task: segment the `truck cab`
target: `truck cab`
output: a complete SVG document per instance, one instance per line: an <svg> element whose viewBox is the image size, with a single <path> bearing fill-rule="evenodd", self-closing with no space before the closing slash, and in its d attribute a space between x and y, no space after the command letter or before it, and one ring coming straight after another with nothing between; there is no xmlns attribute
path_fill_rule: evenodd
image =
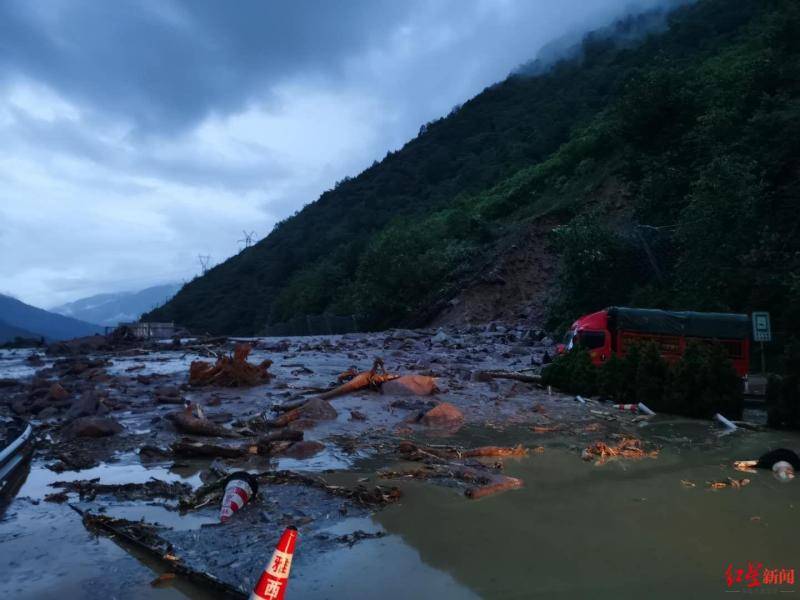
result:
<svg viewBox="0 0 800 600"><path fill-rule="evenodd" d="M593 363L600 364L610 357L612 350L611 333L608 328L608 311L599 311L580 318L571 325L565 336L563 344L559 345L557 349L559 353L571 350L573 347L580 346L588 350Z"/></svg>

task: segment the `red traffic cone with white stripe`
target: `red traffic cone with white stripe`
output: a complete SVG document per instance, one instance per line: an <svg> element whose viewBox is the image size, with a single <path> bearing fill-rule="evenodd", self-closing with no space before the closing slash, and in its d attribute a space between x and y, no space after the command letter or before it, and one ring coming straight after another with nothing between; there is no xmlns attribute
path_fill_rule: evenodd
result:
<svg viewBox="0 0 800 600"><path fill-rule="evenodd" d="M296 527L290 526L283 533L269 562L250 596L250 600L284 600L286 589L298 533Z"/></svg>
<svg viewBox="0 0 800 600"><path fill-rule="evenodd" d="M257 491L258 487L256 479L249 473L242 471L232 474L228 477L222 502L220 512L220 522L224 522L230 518L236 512L244 506Z"/></svg>
<svg viewBox="0 0 800 600"><path fill-rule="evenodd" d="M638 409L638 404L618 404L614 406L618 409L625 411L638 412L639 408Z"/></svg>

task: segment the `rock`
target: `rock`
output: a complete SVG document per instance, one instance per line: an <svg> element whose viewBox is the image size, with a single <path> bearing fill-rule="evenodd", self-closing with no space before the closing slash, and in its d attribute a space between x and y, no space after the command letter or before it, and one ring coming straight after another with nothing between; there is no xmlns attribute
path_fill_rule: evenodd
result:
<svg viewBox="0 0 800 600"><path fill-rule="evenodd" d="M445 344L449 339L446 333L440 328L437 333L431 338L431 342L435 344Z"/></svg>
<svg viewBox="0 0 800 600"><path fill-rule="evenodd" d="M70 438L83 437L97 438L110 436L120 432L124 429L118 422L112 418L104 417L81 417L76 419L62 430L63 435Z"/></svg>
<svg viewBox="0 0 800 600"><path fill-rule="evenodd" d="M365 421L366 419L366 415L357 410L351 410L350 413L350 420L357 421Z"/></svg>
<svg viewBox="0 0 800 600"><path fill-rule="evenodd" d="M299 418L289 423L288 428L300 431L313 428L319 423L316 420Z"/></svg>
<svg viewBox="0 0 800 600"><path fill-rule="evenodd" d="M168 450L152 445L144 445L138 450L139 457L141 461L157 461L166 460L172 458L172 453Z"/></svg>
<svg viewBox="0 0 800 600"><path fill-rule="evenodd" d="M44 362L40 355L34 353L27 356L25 360L28 365L33 366L43 366Z"/></svg>
<svg viewBox="0 0 800 600"><path fill-rule="evenodd" d="M458 408L451 404L444 402L433 408L424 414L420 421L423 425L435 427L445 427L457 425L463 422L464 418L463 414Z"/></svg>
<svg viewBox="0 0 800 600"><path fill-rule="evenodd" d="M54 406L50 406L45 408L38 413L37 418L41 420L46 420L57 417L60 411Z"/></svg>
<svg viewBox="0 0 800 600"><path fill-rule="evenodd" d="M389 395L414 395L421 396L430 395L438 391L436 384L436 378L422 375L405 375L393 380L388 381L382 384L381 389L382 393Z"/></svg>
<svg viewBox="0 0 800 600"><path fill-rule="evenodd" d="M69 396L69 392L66 391L60 383L55 383L50 386L48 392L47 397L52 400L64 400Z"/></svg>
<svg viewBox="0 0 800 600"><path fill-rule="evenodd" d="M335 419L338 415L337 411L332 407L330 403L323 399L319 398L312 398L297 410L299 410L299 418L319 420L330 420Z"/></svg>
<svg viewBox="0 0 800 600"><path fill-rule="evenodd" d="M317 441L300 441L294 443L280 455L287 457L297 459L305 459L313 456L324 450L325 445Z"/></svg>
<svg viewBox="0 0 800 600"><path fill-rule="evenodd" d="M75 400L65 415L65 419L68 421L82 417L106 414L109 410L102 404L101 400L96 393L90 391L85 393L79 398Z"/></svg>
<svg viewBox="0 0 800 600"><path fill-rule="evenodd" d="M183 399L180 390L177 386L157 386L154 391L154 398L157 404L183 404Z"/></svg>

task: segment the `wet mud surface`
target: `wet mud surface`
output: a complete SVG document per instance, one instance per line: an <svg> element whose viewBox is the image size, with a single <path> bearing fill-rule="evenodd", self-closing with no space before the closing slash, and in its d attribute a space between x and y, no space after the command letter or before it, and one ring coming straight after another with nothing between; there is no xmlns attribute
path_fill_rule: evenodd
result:
<svg viewBox="0 0 800 600"><path fill-rule="evenodd" d="M26 417L36 425L38 445L26 482L0 519L1 597L40 598L57 590L63 598L213 598L220 594L182 575L151 585L170 565L115 536L86 527L79 512L144 523L189 569L210 575L244 595L250 591L286 525L298 526L300 535L289 587L289 597L308 598L385 598L674 597L679 594L709 597L726 594L725 567L755 561L779 568L800 568L795 531L800 515L800 483L780 484L766 472L747 475L749 486L714 489L710 484L745 477L731 467L732 460L752 458L773 447L800 448L799 435L773 431L741 431L725 436L717 424L662 415L646 418L591 398L584 404L531 382L486 376L487 372L511 371L532 378L551 344L535 331L497 327L254 340L249 362L272 361L269 381L250 387L188 386L191 361L214 361L213 352L232 352L235 342L208 344L187 340L179 349L163 345L31 358L29 351L4 352L0 359L0 378L17 381L2 388L1 413ZM436 378L436 390L383 383L327 400L336 414L311 409L279 428L274 424L287 410L338 386L337 376L351 368L366 373L379 356L388 374ZM219 524L219 489L200 503L194 493L218 486L226 474L241 470L260 476L259 493L226 523ZM593 457L584 451L599 444L622 447L625 439L639 439L644 456ZM173 415L183 412L204 421L212 435L189 434ZM521 483L471 497L469 491L513 480ZM507 450L500 452L475 451L488 446ZM393 487L399 497L384 498Z"/></svg>

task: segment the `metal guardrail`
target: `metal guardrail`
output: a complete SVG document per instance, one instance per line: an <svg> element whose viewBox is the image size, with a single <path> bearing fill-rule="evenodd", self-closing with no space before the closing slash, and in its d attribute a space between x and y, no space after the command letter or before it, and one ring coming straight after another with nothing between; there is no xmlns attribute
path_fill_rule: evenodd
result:
<svg viewBox="0 0 800 600"><path fill-rule="evenodd" d="M0 452L0 495L4 494L9 483L18 467L28 458L29 454L26 447L32 438L33 430L30 424L26 424L24 431Z"/></svg>

